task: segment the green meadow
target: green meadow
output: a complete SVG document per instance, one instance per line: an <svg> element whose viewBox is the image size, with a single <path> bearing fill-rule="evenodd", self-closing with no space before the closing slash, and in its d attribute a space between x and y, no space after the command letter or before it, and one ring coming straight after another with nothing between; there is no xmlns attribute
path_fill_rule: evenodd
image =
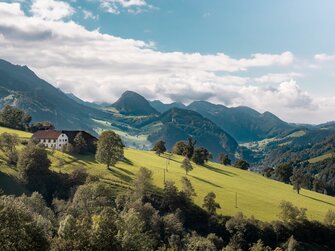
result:
<svg viewBox="0 0 335 251"><path fill-rule="evenodd" d="M302 189L300 196L290 186L264 177L259 174L234 168L229 166L223 166L216 163L210 162L205 166L200 166L193 164L194 170L188 173L188 177L191 181L197 194L193 201L201 207L203 198L208 192L214 192L222 208L217 212L227 215L234 215L239 212L242 212L249 217L253 216L258 219L268 221L274 220L278 219L279 210L278 205L283 200L291 201L294 205L308 209L307 213L308 219L322 220L329 209L335 210L335 198L307 190ZM122 190L129 188L134 177L140 167L145 167L151 170L153 174L154 184L159 188L163 188L164 180L173 180L180 189L181 185L180 178L186 174L181 167L182 157L177 155L165 154L158 156L153 152L126 148L125 151L125 160L119 162L108 170L105 165L96 162L93 156L75 156L53 150L48 150L50 158L52 162L52 170L58 172L71 172L80 167L84 168L92 175L98 176L102 180L112 185L115 189ZM5 176L15 177L18 173L15 169L8 167L3 163L0 166L0 177ZM17 133L20 138L29 138L31 134L8 129L0 128L0 132L6 131L12 133Z"/></svg>

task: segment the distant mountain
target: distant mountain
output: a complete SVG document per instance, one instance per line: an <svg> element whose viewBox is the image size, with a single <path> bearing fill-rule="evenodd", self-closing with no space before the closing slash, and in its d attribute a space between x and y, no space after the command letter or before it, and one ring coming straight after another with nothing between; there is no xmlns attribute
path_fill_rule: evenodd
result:
<svg viewBox="0 0 335 251"><path fill-rule="evenodd" d="M22 66L14 65L4 60L0 60L0 107L8 104L23 109L32 115L34 121L51 121L58 129L81 129L93 132L93 123L92 118L105 118L109 116L102 111L86 106L75 101L58 89L36 76L37 75L26 66Z"/></svg>
<svg viewBox="0 0 335 251"><path fill-rule="evenodd" d="M84 101L73 94L71 93L66 93L67 96L76 102L82 105L83 105L93 108L98 108L98 109L104 105L100 105L92 102L88 102Z"/></svg>
<svg viewBox="0 0 335 251"><path fill-rule="evenodd" d="M197 146L202 146L207 148L214 156L217 160L218 155L223 152L230 155L233 159L238 147L238 144L233 137L228 134L210 120L205 118L196 112L188 110L176 108L173 108L162 114L157 121L152 126L156 131L149 136L149 140L153 142L160 139L165 141L168 149L171 149L176 142L182 140L187 140L190 136L198 141Z"/></svg>
<svg viewBox="0 0 335 251"><path fill-rule="evenodd" d="M142 96L135 92L129 91L127 91L122 94L122 96L111 106L117 109L121 114L127 115L142 116L159 114L159 112L153 108L147 100Z"/></svg>
<svg viewBox="0 0 335 251"><path fill-rule="evenodd" d="M174 102L169 104L166 104L158 100L153 100L155 101L150 101L150 105L158 111L158 112L163 113L169 110L170 109L175 108L179 108L183 109L187 107L182 103L178 102Z"/></svg>
<svg viewBox="0 0 335 251"><path fill-rule="evenodd" d="M187 108L188 109L195 111L207 118L211 120L232 136L239 142L243 142L256 141L289 133L297 127L289 124L280 119L270 112L260 113L248 107L239 107L229 108L225 106L213 104L205 101L197 101L190 104Z"/></svg>

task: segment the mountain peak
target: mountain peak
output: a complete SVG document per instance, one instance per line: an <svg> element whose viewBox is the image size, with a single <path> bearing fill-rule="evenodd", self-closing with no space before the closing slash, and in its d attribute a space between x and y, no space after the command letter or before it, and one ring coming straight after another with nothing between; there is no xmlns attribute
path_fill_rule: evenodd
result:
<svg viewBox="0 0 335 251"><path fill-rule="evenodd" d="M127 90L121 96L112 106L118 110L121 114L130 115L134 115L138 116L145 115L153 115L158 114L158 113L143 96L135 92Z"/></svg>

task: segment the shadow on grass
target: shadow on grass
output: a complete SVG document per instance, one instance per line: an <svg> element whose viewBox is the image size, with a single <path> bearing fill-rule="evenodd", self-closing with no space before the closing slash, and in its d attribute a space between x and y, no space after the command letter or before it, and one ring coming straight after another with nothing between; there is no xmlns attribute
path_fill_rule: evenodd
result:
<svg viewBox="0 0 335 251"><path fill-rule="evenodd" d="M218 188L224 188L221 186L216 184L204 179L190 175L190 177L194 178L195 179L208 184Z"/></svg>
<svg viewBox="0 0 335 251"><path fill-rule="evenodd" d="M335 206L335 204L321 200L310 196L305 195L300 193L301 196L314 200L319 202L327 204L333 206Z"/></svg>
<svg viewBox="0 0 335 251"><path fill-rule="evenodd" d="M173 155L167 154L163 154L165 155L160 155L160 157L164 158L169 161L174 161L172 162L180 163L180 164L183 162L173 159L172 158Z"/></svg>
<svg viewBox="0 0 335 251"><path fill-rule="evenodd" d="M232 177L237 175L233 173L225 170L214 167L207 164L206 164L203 166L210 170L221 174L226 175Z"/></svg>
<svg viewBox="0 0 335 251"><path fill-rule="evenodd" d="M133 178L126 174L125 175L125 170L121 168L117 167L109 167L108 170L116 177L122 180L123 181L127 182L131 182L133 179ZM131 173L128 171L127 171L127 172ZM120 171L121 170L123 171Z"/></svg>
<svg viewBox="0 0 335 251"><path fill-rule="evenodd" d="M132 161L127 158L124 157L122 161L121 159L121 161L129 165L133 166L134 165Z"/></svg>
<svg viewBox="0 0 335 251"><path fill-rule="evenodd" d="M0 173L0 189L2 189L6 195L21 195L25 193L28 194L30 194L19 181L15 178L1 172Z"/></svg>
<svg viewBox="0 0 335 251"><path fill-rule="evenodd" d="M134 173L124 168L120 167L113 167L115 168L127 174L127 175L131 175L132 177L134 174Z"/></svg>

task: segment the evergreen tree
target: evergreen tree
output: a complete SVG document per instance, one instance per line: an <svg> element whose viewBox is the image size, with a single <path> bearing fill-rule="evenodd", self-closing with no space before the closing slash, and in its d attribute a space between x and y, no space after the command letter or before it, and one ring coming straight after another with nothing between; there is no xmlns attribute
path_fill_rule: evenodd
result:
<svg viewBox="0 0 335 251"><path fill-rule="evenodd" d="M194 140L190 137L188 140L188 143L186 147L186 157L189 159L191 159L194 153L195 146L197 142L198 141Z"/></svg>

